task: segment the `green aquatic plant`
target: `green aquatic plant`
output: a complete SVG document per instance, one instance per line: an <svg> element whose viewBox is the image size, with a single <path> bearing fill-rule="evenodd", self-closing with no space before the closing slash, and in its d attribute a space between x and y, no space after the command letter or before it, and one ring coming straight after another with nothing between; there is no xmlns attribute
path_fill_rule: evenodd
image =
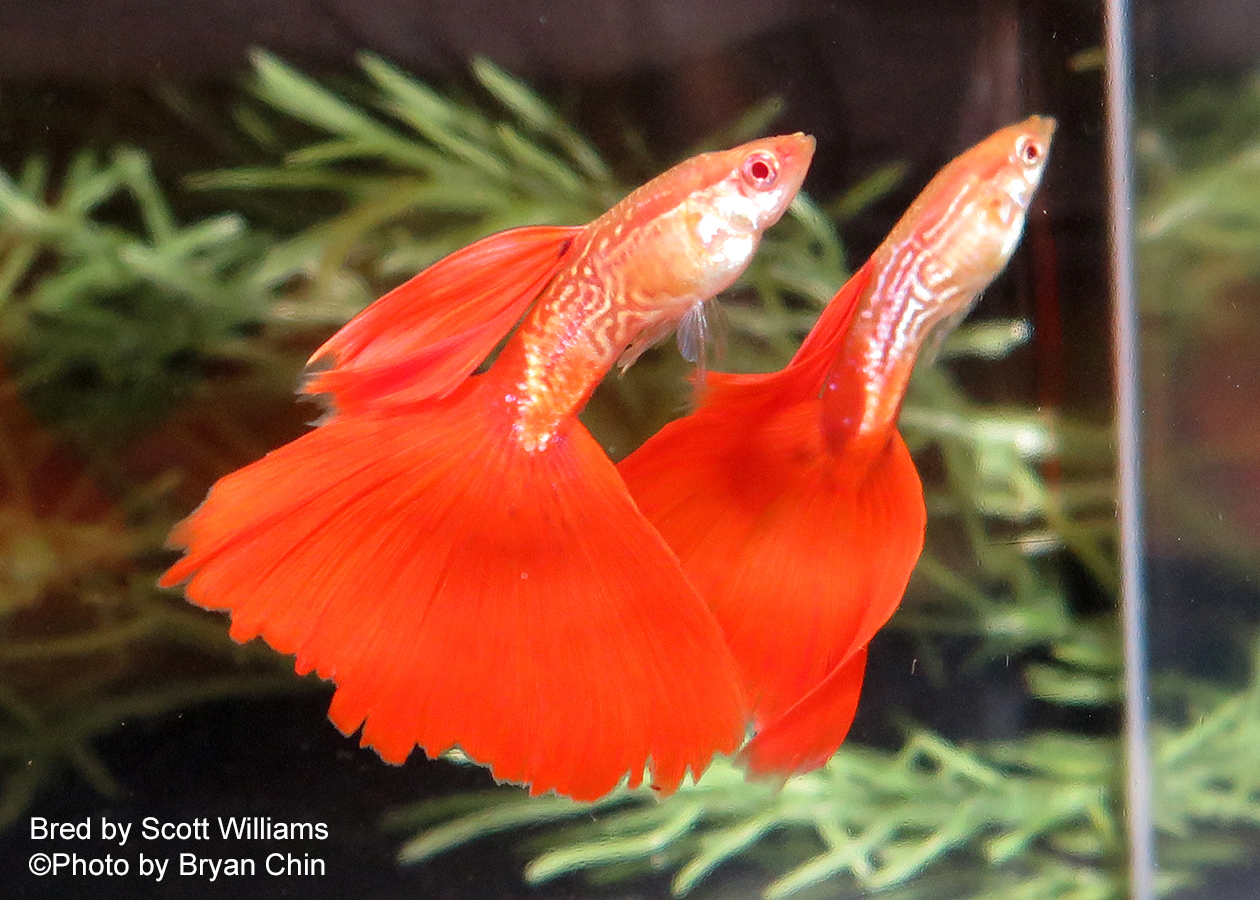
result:
<svg viewBox="0 0 1260 900"><path fill-rule="evenodd" d="M88 465L50 432L39 427L18 404L14 384L0 382L0 828L17 820L39 790L68 769L108 797L120 793L116 782L92 746L95 740L125 724L163 716L209 699L291 691L305 683L278 674L275 658L254 648L234 648L225 640L220 624L157 591L153 572L136 564L135 557L157 546L166 530L144 514L145 497L135 495L129 511L109 502ZM156 665L171 654L221 661L222 674L204 677L172 671L169 678L147 684L143 664Z"/></svg>
<svg viewBox="0 0 1260 900"><path fill-rule="evenodd" d="M990 660L1067 640L1075 617L1060 581L1062 554L1070 554L1105 589L1114 590L1118 582L1115 558L1114 481L1111 466L1111 437L1106 426L1066 418L1060 413L1010 405L984 406L973 401L947 366L918 367L899 422L908 444L915 454L938 453L943 463L941 477L925 479L930 520L927 547L919 563L907 604L889 625L924 636L969 635L981 639L976 658ZM944 355L984 358L1016 348L1029 336L1025 322L990 322L961 329L944 348ZM1054 481L1044 476L1049 468L1059 473ZM920 642L930 657L932 644Z"/></svg>
<svg viewBox="0 0 1260 900"><path fill-rule="evenodd" d="M228 213L186 225L177 222L145 156L136 149L120 149L103 160L88 151L75 155L56 184L45 161L32 158L14 179L0 172L0 336L7 361L26 402L44 419L78 435L84 444L115 440L163 418L182 400L205 361L245 352L244 332L262 318L267 286L257 283L252 264L260 248L241 217Z"/></svg>
<svg viewBox="0 0 1260 900"><path fill-rule="evenodd" d="M538 97L485 60L474 63L476 81L500 105L494 114L443 95L377 57L366 55L360 60L368 80L366 104L360 105L289 67L271 55L258 50L249 89L256 102L239 107L236 118L260 146L281 157L277 165L239 167L189 178L191 188L256 192L313 192L337 197L339 209L309 222L278 254L305 260L317 294L335 295L344 306L339 315L344 320L379 295L384 282L397 283L442 256L492 232L527 223L571 224L590 220L624 192L599 154ZM314 136L296 147L286 145L285 126L300 122ZM365 278L358 286L335 283L356 272Z"/></svg>
<svg viewBox="0 0 1260 900"><path fill-rule="evenodd" d="M287 326L331 330L390 288L442 256L492 232L525 224L578 224L591 220L633 188L634 181L618 177L598 151L540 96L485 59L474 59L471 69L478 91L444 95L369 53L359 59L367 79L340 92L320 84L264 52L256 52L250 87L253 103L240 106L235 116L261 146L282 159L275 165L238 167L191 177L188 185L197 190L325 196L335 198L336 209L276 244L262 268L276 275L301 273L302 285L282 306ZM792 350L846 275L844 253L830 217L803 195L771 234L731 297L725 366L738 370L765 369ZM624 378L610 379L584 415L590 426L614 452L625 453L662 422L661 416L684 401L684 372L668 355L650 354ZM773 100L760 104L695 150L747 140L762 134L778 107ZM874 173L836 203L845 216L896 185L901 170L891 167ZM286 142L287 125L303 125L310 134L296 146Z"/></svg>
<svg viewBox="0 0 1260 900"><path fill-rule="evenodd" d="M659 803L641 791L630 805L626 794L615 794L601 804L617 809L610 815L582 822L554 835L524 869L527 880L536 884L577 871L594 875L676 869L670 888L676 897L693 893L721 866L761 845L776 845L773 857L762 851L752 859L774 859L778 871L760 893L771 900L798 895L828 881L833 891L852 885L871 892L900 885L960 851L978 854L989 866L1027 868L1037 855L1104 861L1117 855L1120 843L1107 793L1097 788L1112 768L1114 746L1108 741L1076 741L1066 748L1054 737L976 748L960 747L926 731L914 731L897 754L860 747L846 748L819 771L793 778L781 788L748 782L730 763L720 763L676 797ZM460 842L526 823L589 818L589 808L559 800L544 801L536 808L500 802L433 828L402 846L401 861L419 862ZM393 828L411 824L405 812L388 820Z"/></svg>
<svg viewBox="0 0 1260 900"><path fill-rule="evenodd" d="M189 186L203 190L317 192L337 196L340 209L305 229L273 252L283 259L304 259L315 298L334 297L340 308L335 318L343 321L388 288L450 252L492 232L525 224L578 224L591 220L627 193L634 183L618 177L598 151L541 97L484 58L474 60L470 69L481 94L446 96L369 53L359 59L368 84L355 86L361 104L304 76L267 53L255 52L250 92L263 107L243 106L236 116L261 145L283 156L280 165L240 167L193 177ZM843 255L832 224L807 198L801 198L748 274L764 316L739 319L735 329L781 350L809 326L809 317L789 314L788 294L825 303L844 275ZM721 144L746 140L761 134L776 106L767 102L724 131ZM281 132L286 119L306 125L317 136L295 148L285 145ZM862 200L874 199L895 184L895 173L882 172L863 184Z"/></svg>
<svg viewBox="0 0 1260 900"><path fill-rule="evenodd" d="M1139 131L1136 148L1142 195L1136 225L1141 252L1138 259L1143 306L1150 314L1175 318L1184 326L1210 327L1217 323L1210 298L1235 280L1260 276L1260 264L1255 255L1260 235L1260 214L1257 210L1256 172L1260 167L1260 73L1238 83L1235 78L1223 83L1198 83L1175 89L1167 96L1158 98Z"/></svg>

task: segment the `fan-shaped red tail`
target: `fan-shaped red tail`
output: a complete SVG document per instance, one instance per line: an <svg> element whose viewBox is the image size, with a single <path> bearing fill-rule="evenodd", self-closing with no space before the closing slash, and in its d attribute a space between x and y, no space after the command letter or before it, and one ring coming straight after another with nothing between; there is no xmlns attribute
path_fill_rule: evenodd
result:
<svg viewBox="0 0 1260 900"><path fill-rule="evenodd" d="M921 485L906 446L894 431L874 459L833 453L823 443L817 387L826 368L826 355L820 349L814 362L803 361L769 376L711 377L706 402L692 415L669 424L618 467L638 505L678 555L683 567L717 617L738 665L759 734L745 753L754 772L787 774L821 764L841 743L852 719L860 686L865 645L897 607L922 547L926 519ZM799 712L793 709L819 688L827 690Z"/></svg>
<svg viewBox="0 0 1260 900"><path fill-rule="evenodd" d="M167 586L186 580L188 597L200 605L232 612L231 635L240 642L259 634L278 651L296 654L299 672L313 670L338 684L330 715L345 733L363 725L362 741L390 762L402 762L417 743L432 756L458 745L501 778L583 799L596 799L628 774L634 784L650 764L656 785L670 792L689 769L700 772L715 752L732 752L743 736L744 719L734 666L715 621L683 575L673 554L635 508L617 472L593 438L576 421L544 451L524 451L513 441L502 388L483 375L444 399L418 409L339 417L220 481L171 538L188 552L161 580Z"/></svg>

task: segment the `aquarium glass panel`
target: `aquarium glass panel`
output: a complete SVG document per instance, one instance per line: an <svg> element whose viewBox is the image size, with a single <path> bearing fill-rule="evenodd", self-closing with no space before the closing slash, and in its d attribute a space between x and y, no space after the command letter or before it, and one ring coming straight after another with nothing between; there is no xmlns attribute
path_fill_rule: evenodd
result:
<svg viewBox="0 0 1260 900"><path fill-rule="evenodd" d="M1260 136L1259 42L1254 29L1235 29L1222 8L1183 33L1187 4L1152 4L1136 16L1136 124L1134 160L1137 189L1135 243L1141 343L1141 405L1151 680L1153 801L1160 889L1171 897L1253 897L1260 873L1255 864L1260 806L1254 745L1260 710L1257 668L1256 564L1260 525L1255 518L1257 364L1249 339L1257 327L1255 298L1260 287L1260 229L1255 192Z"/></svg>

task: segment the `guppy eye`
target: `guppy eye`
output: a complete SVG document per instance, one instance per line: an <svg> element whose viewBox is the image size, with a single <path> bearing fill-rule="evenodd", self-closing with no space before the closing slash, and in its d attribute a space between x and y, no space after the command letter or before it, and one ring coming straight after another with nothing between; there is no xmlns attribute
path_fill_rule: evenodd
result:
<svg viewBox="0 0 1260 900"><path fill-rule="evenodd" d="M1043 154L1042 148L1037 141L1026 136L1021 136L1016 143L1016 156L1025 167L1030 168L1034 167L1042 160Z"/></svg>
<svg viewBox="0 0 1260 900"><path fill-rule="evenodd" d="M750 154L743 162L741 171L744 179L750 187L760 191L768 190L774 186L777 181L779 173L779 164L777 159L770 153L763 151L757 151Z"/></svg>

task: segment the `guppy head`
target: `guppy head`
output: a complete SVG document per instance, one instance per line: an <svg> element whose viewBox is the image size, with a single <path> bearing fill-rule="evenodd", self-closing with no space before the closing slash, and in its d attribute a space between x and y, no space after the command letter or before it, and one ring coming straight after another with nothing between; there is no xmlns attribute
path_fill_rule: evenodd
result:
<svg viewBox="0 0 1260 900"><path fill-rule="evenodd" d="M636 204L629 198L636 219L650 221L657 249L655 264L661 268L659 277L648 279L664 289L660 295L671 294L683 308L700 299L712 297L730 285L751 261L763 231L779 220L802 185L816 146L812 137L800 133L759 139L728 150L700 154L640 190L656 193L647 204Z"/></svg>
<svg viewBox="0 0 1260 900"><path fill-rule="evenodd" d="M1008 174L1007 191L1013 203L1026 210L1041 181L1049 154L1051 142L1057 122L1050 116L1032 116L1007 130L1015 135L1009 152L1006 170Z"/></svg>
<svg viewBox="0 0 1260 900"><path fill-rule="evenodd" d="M756 140L729 150L706 155L701 161L713 180L709 187L696 192L690 199L693 215L690 220L701 243L707 251L718 257L732 256L738 261L749 238L756 238L781 217L802 185L814 152L815 142L811 136L798 133ZM733 247L724 246L726 242L735 242Z"/></svg>
<svg viewBox="0 0 1260 900"><path fill-rule="evenodd" d="M802 133L759 139L731 149L701 154L686 160L634 191L588 227L583 239L588 249L579 248L580 263L599 284L616 287L616 295L592 306L617 311L617 329L603 344L627 347L620 360L625 366L643 349L673 329L686 312L729 287L751 261L763 231L780 219L802 184L813 155L814 139Z"/></svg>
<svg viewBox="0 0 1260 900"><path fill-rule="evenodd" d="M1031 116L1026 120L998 131L967 154L978 161L977 174L986 194L988 226L996 248L995 258L989 263L991 274L986 272L990 278L1005 266L1019 240L1032 198L1041 182L1049 156L1051 142L1056 126L1055 120L1047 116Z"/></svg>
<svg viewBox="0 0 1260 900"><path fill-rule="evenodd" d="M964 310L1007 264L1020 238L1031 200L1043 176L1056 123L1048 116L1031 116L1022 122L1000 129L950 162L930 182L895 227L881 249L894 254L905 251L922 260L925 270L921 280L930 287L930 311L933 318L949 316Z"/></svg>
<svg viewBox="0 0 1260 900"><path fill-rule="evenodd" d="M727 216L727 223L733 230L762 231L777 222L801 187L814 153L815 141L813 137L799 133L754 141L719 154L732 171L715 189L714 200L715 212Z"/></svg>

